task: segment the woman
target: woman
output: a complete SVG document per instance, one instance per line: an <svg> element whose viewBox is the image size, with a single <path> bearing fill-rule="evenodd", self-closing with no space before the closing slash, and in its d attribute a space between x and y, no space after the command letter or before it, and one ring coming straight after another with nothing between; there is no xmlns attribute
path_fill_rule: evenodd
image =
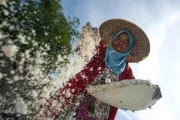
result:
<svg viewBox="0 0 180 120"><path fill-rule="evenodd" d="M83 70L76 74L74 78L70 79L66 85L62 88L57 91L55 95L51 97L42 109L42 114L37 117L39 119L45 119L51 117L60 120L73 120L71 119L80 120L114 120L116 113L118 109L112 106L106 104L96 99L92 96L86 92L85 88L89 85L95 86L102 84L108 84L108 83L126 79L134 79L130 66L128 65L129 61L133 63L141 61L147 57L150 51L150 46L149 41L146 35L139 27L132 23L128 21L121 19L112 19L105 22L101 25L99 29L100 35L102 39L97 49L97 53L84 68ZM57 103L62 103L59 105L57 107ZM113 79L115 81L109 81Z"/></svg>

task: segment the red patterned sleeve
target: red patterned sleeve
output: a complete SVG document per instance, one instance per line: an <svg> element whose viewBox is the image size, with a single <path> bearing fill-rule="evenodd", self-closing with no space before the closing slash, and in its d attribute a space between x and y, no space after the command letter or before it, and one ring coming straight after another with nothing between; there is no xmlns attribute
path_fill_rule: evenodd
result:
<svg viewBox="0 0 180 120"><path fill-rule="evenodd" d="M100 43L98 47L98 51L96 55L94 55L92 59L90 61L83 69L83 70L75 75L75 77L69 80L67 85L62 88L59 92L60 93L58 97L65 100L67 104L68 104L74 101L75 98L90 84L99 73L101 71L105 68L104 59L105 50L106 50L104 45L103 44L101 40ZM66 98L68 97L67 94L64 94L65 93L70 93L71 97L70 98ZM62 92L63 94L61 94Z"/></svg>
<svg viewBox="0 0 180 120"><path fill-rule="evenodd" d="M105 65L103 61L104 61L105 47L101 41L98 47L98 51L96 55L94 55L90 62L78 73L64 85L64 87L56 91L56 94L51 97L42 108L43 113L41 117L37 117L43 119L49 117L55 117L60 111L63 108L74 104L74 102L78 95L80 95L84 90L94 79L99 73L99 72L105 68ZM61 107L57 108L57 104L61 104L59 103L63 103ZM54 107L53 103L57 103L56 104Z"/></svg>

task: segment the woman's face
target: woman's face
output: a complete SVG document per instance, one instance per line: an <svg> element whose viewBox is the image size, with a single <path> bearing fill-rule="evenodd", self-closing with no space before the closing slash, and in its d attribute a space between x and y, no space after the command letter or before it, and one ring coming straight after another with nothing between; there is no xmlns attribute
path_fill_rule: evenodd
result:
<svg viewBox="0 0 180 120"><path fill-rule="evenodd" d="M112 41L112 46L117 52L122 53L126 51L124 50L127 50L129 44L129 40L128 35L126 32L121 33L119 36L118 35L116 39Z"/></svg>

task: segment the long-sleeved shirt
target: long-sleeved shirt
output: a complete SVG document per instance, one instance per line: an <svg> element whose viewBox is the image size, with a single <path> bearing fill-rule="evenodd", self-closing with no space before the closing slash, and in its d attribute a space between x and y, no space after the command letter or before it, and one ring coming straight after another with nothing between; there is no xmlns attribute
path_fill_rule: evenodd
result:
<svg viewBox="0 0 180 120"><path fill-rule="evenodd" d="M58 116L62 113L65 114L67 109L75 107L76 101L78 101L79 96L80 96L85 93L85 88L89 85L93 85L93 83L96 79L99 74L106 69L106 67L104 61L104 57L106 49L101 40L100 43L98 47L97 48L97 54L93 56L89 63L78 73L65 84L64 87L59 89L54 96L51 97L43 107L41 110L42 110L41 116L38 115L38 119L42 119L44 120L47 118L52 117L54 118ZM126 61L126 66L123 72L118 76L119 78L119 80L131 79L135 79L134 77L131 69L127 62ZM109 114L108 116L108 120L114 120L118 109L112 106L110 106ZM85 96L84 99L86 99Z"/></svg>

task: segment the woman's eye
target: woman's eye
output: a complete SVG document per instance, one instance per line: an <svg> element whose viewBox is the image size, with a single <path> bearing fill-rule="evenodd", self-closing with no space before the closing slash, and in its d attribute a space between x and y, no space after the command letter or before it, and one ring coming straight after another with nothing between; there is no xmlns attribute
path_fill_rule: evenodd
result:
<svg viewBox="0 0 180 120"><path fill-rule="evenodd" d="M128 42L126 41L123 42L126 44L128 44Z"/></svg>

